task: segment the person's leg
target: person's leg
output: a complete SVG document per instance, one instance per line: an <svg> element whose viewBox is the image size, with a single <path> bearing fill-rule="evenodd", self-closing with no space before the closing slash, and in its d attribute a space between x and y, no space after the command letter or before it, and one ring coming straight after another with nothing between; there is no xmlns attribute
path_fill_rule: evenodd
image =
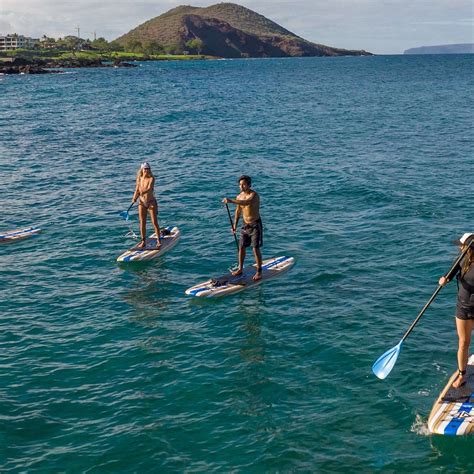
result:
<svg viewBox="0 0 474 474"><path fill-rule="evenodd" d="M238 269L235 271L231 272L233 276L237 276L243 273L243 267L246 255L246 248L242 245L241 244L239 248L238 259Z"/></svg>
<svg viewBox="0 0 474 474"><path fill-rule="evenodd" d="M458 363L458 369L462 371L466 370L469 352L469 348L471 340L471 336L474 325L474 320L467 320L456 318L456 326L459 340L458 347L457 359ZM460 374L453 384L453 387L456 388L460 387L465 382L465 377Z"/></svg>
<svg viewBox="0 0 474 474"><path fill-rule="evenodd" d="M260 248L263 244L263 227L260 219L257 224L254 228L252 234L252 241L253 253L255 258L257 270L253 278L254 281L259 281L262 277L262 256Z"/></svg>
<svg viewBox="0 0 474 474"><path fill-rule="evenodd" d="M262 256L261 251L259 247L254 247L253 250L254 255L257 267L257 270L254 276L253 275L253 280L256 281L260 280L262 277Z"/></svg>
<svg viewBox="0 0 474 474"><path fill-rule="evenodd" d="M139 204L138 209L139 219L140 225L141 241L138 245L138 247L144 247L146 243L146 224L147 210L145 206L141 204Z"/></svg>
<svg viewBox="0 0 474 474"><path fill-rule="evenodd" d="M149 209L149 213L151 218L152 224L154 228L157 238L156 248L159 248L161 245L161 241L160 230L159 226L158 219L157 205L153 204L155 205L151 205Z"/></svg>
<svg viewBox="0 0 474 474"><path fill-rule="evenodd" d="M250 242L250 237L247 232L246 226L244 225L241 230L240 235L239 241L238 262L238 270L231 272L233 276L237 276L243 273L243 269L244 263L246 255L246 247L250 246L251 240Z"/></svg>

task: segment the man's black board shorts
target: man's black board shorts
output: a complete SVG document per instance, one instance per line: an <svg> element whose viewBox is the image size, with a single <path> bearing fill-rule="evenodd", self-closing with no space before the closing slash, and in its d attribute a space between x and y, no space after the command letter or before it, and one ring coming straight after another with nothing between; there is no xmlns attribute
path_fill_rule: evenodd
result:
<svg viewBox="0 0 474 474"><path fill-rule="evenodd" d="M259 248L263 246L263 228L262 221L260 218L256 221L248 224L246 223L242 226L240 236L240 247L247 247L252 246L252 248Z"/></svg>

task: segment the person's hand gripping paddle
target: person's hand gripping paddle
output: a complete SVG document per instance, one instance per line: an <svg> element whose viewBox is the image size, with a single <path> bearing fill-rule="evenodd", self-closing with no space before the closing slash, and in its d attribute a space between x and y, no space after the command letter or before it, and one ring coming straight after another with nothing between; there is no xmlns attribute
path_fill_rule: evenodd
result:
<svg viewBox="0 0 474 474"><path fill-rule="evenodd" d="M439 285L431 297L422 309L416 318L405 333L399 343L381 355L373 365L372 368L373 373L380 379L385 379L391 372L395 364L400 353L402 344L412 331L426 310L435 298L443 286ZM449 281L452 273L463 258L473 243L474 241L471 241L463 252L459 256L453 264L446 277Z"/></svg>

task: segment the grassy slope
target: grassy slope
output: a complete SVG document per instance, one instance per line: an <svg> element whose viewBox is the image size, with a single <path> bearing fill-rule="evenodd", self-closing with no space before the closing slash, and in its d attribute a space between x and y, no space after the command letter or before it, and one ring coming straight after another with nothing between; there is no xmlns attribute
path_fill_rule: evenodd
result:
<svg viewBox="0 0 474 474"><path fill-rule="evenodd" d="M30 50L18 49L16 50L0 52L0 57L20 57L32 60L36 59L51 60L82 59L100 59L104 61L113 61L117 59L124 60L146 60L150 59L159 60L183 60L200 59L205 56L191 55L170 55L166 54L154 55L147 55L142 53L122 52L98 51L80 51L76 52L55 50Z"/></svg>

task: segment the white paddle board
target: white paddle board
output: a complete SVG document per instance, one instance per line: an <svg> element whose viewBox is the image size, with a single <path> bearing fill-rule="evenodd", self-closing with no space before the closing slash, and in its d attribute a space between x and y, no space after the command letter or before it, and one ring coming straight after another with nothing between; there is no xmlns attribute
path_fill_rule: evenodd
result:
<svg viewBox="0 0 474 474"><path fill-rule="evenodd" d="M162 229L161 244L160 248L156 250L156 241L157 243L156 233L152 234L151 237L146 240L146 244L142 249L135 246L125 252L117 258L117 262L128 262L147 261L161 256L174 247L178 243L180 236L180 232L178 227L169 226Z"/></svg>
<svg viewBox="0 0 474 474"><path fill-rule="evenodd" d="M474 434L474 354L469 357L465 378L466 384L456 389L452 385L457 377L457 370L451 377L448 383L434 404L428 422L428 428L431 433L456 436Z"/></svg>
<svg viewBox="0 0 474 474"><path fill-rule="evenodd" d="M38 235L42 230L39 228L32 227L18 230L9 231L0 235L0 243L8 243L24 239Z"/></svg>
<svg viewBox="0 0 474 474"><path fill-rule="evenodd" d="M294 263L294 257L282 256L262 261L262 279L255 281L253 280L256 270L256 265L249 266L244 269L242 274L238 276L233 276L230 272L218 278L211 279L198 284L184 291L187 295L206 298L222 296L239 292L247 288L250 288L284 273L290 269Z"/></svg>

